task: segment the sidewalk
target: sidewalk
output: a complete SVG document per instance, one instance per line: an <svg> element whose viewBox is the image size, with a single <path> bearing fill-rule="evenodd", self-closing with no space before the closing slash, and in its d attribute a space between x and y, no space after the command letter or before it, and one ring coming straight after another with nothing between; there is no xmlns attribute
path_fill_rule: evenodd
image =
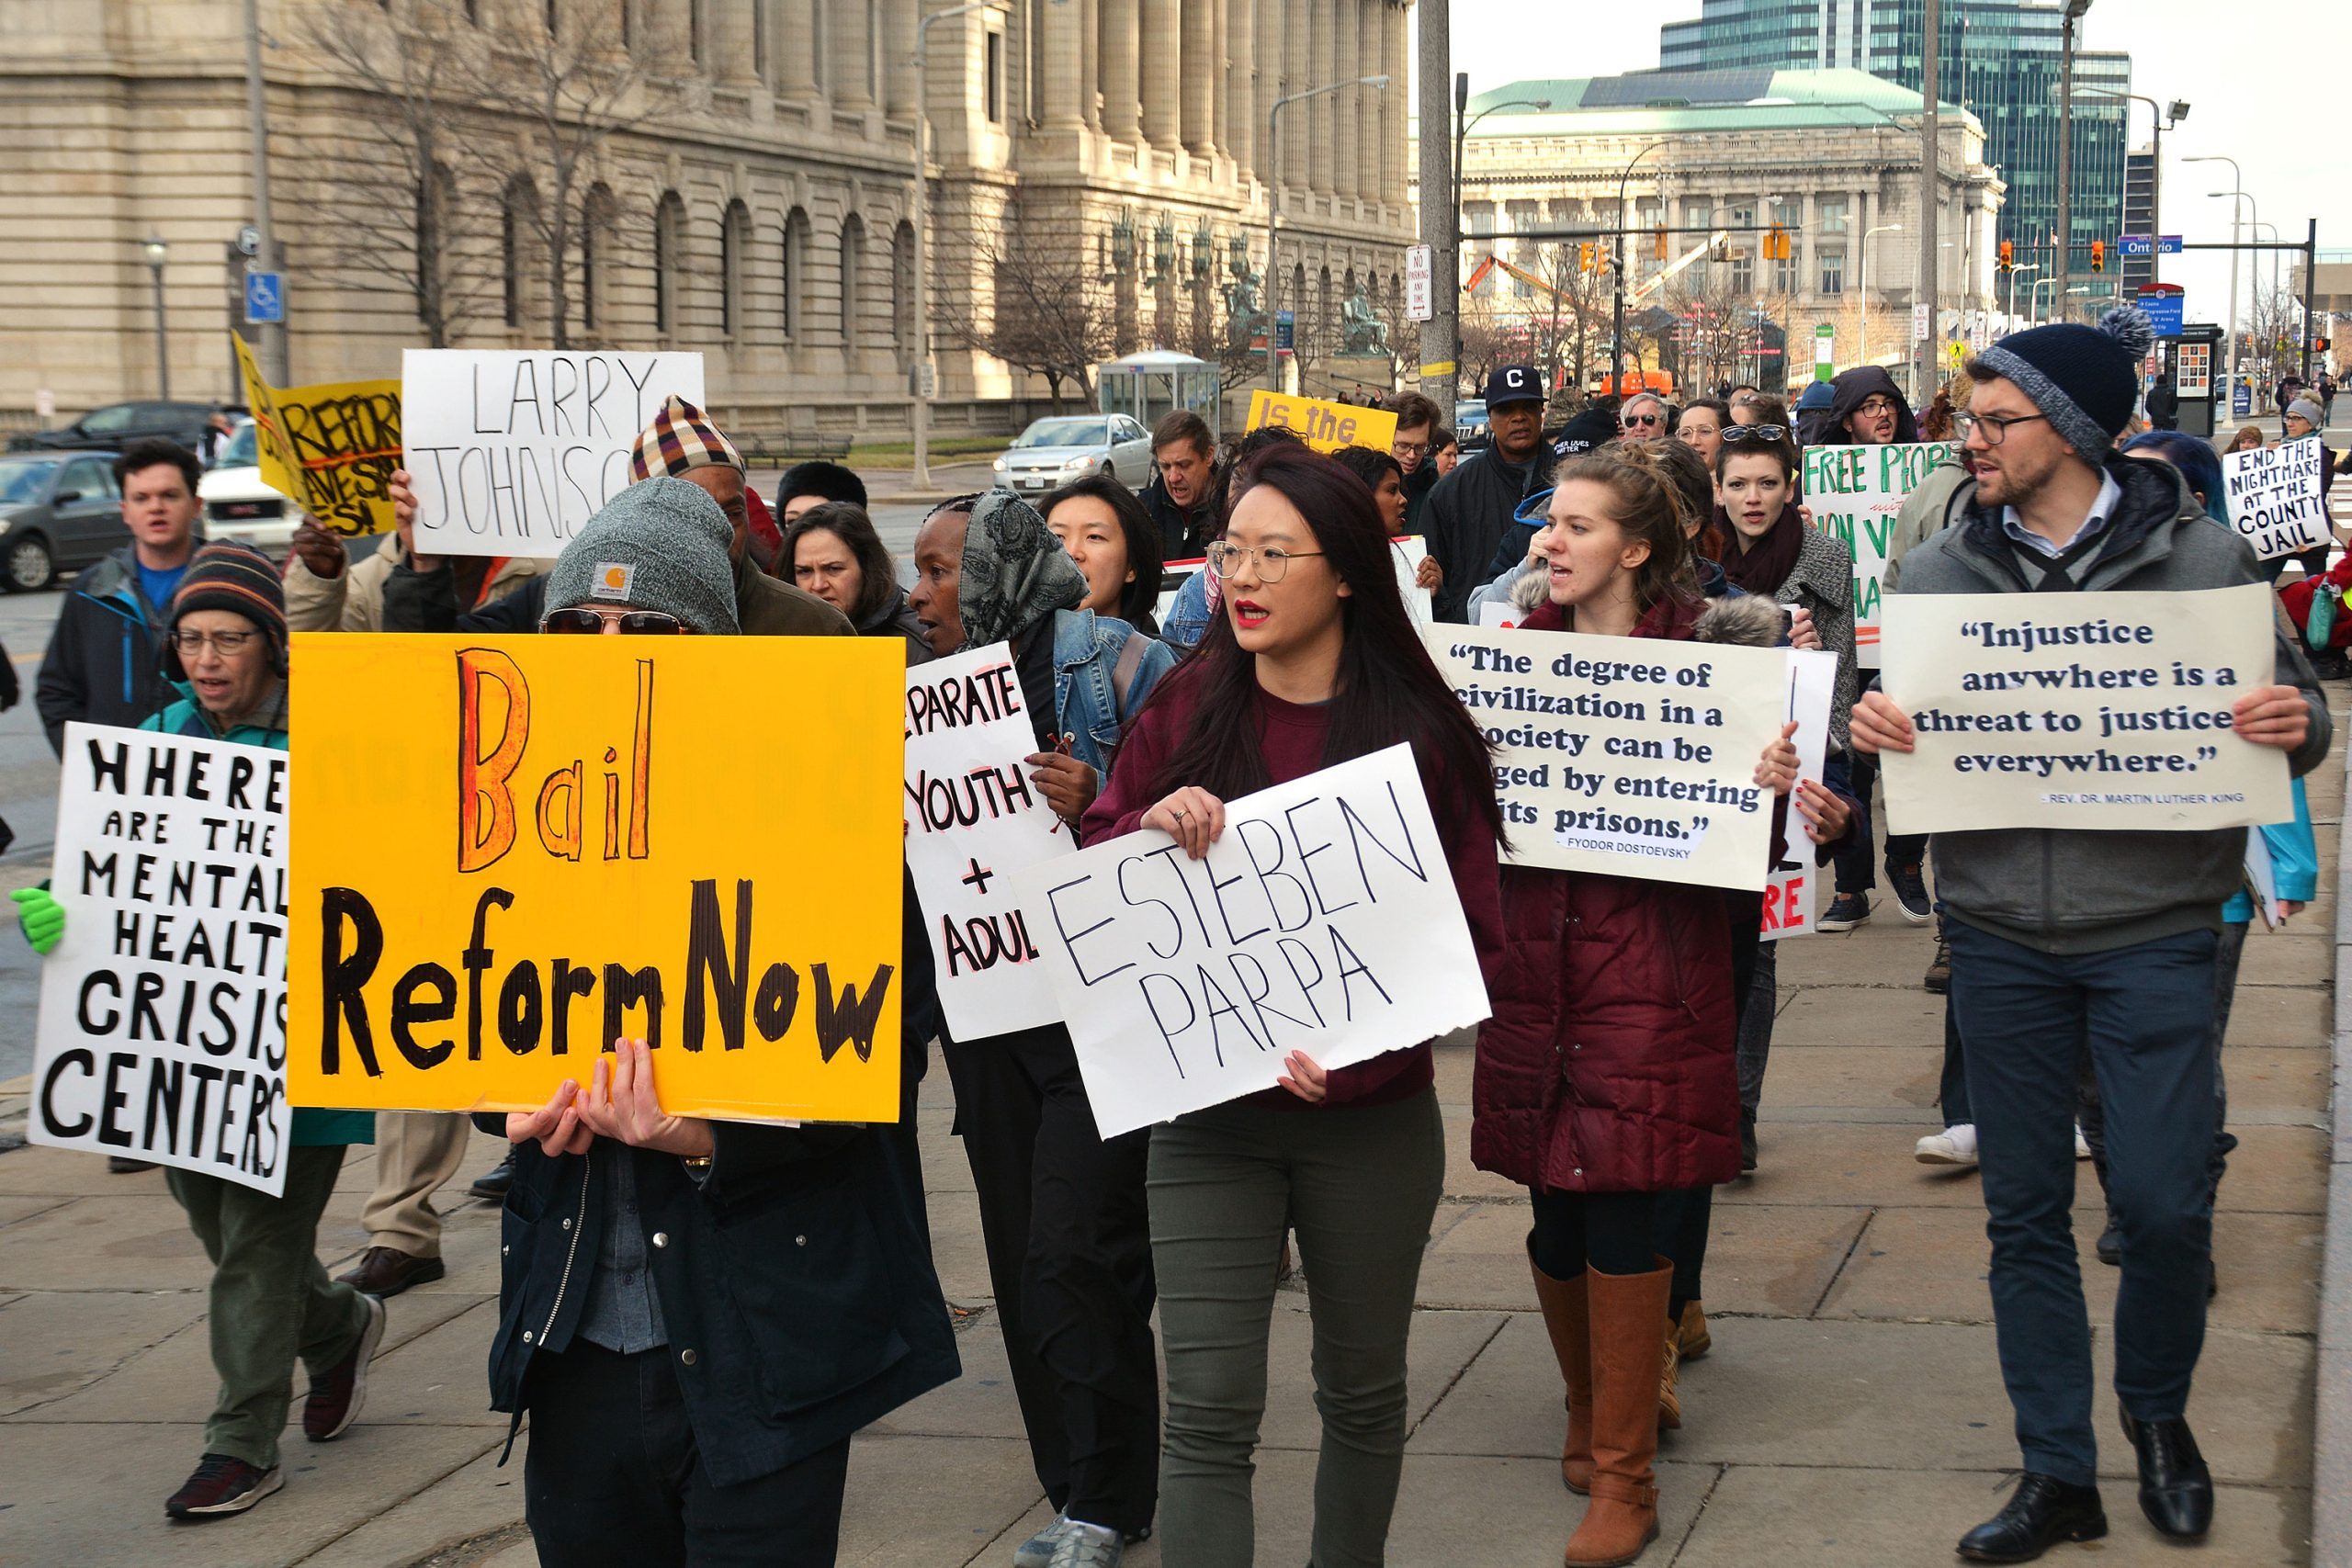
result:
<svg viewBox="0 0 2352 1568"><path fill-rule="evenodd" d="M1918 988L1930 936L1884 912L1855 933L1792 942L1781 957L1782 1006L1761 1127L1762 1169L1720 1196L1706 1288L1715 1349L1682 1374L1685 1424L1660 1456L1665 1531L1645 1567L1944 1568L1958 1533L1996 1510L2016 1455L1996 1363L1977 1179L1915 1165L1912 1141L1935 1126L1942 1004ZM157 1175L109 1178L93 1157L22 1147L0 1156L0 1564L526 1567L519 1461L495 1467L504 1420L484 1409L484 1358L495 1307L495 1213L465 1202L448 1224L449 1278L397 1298L361 1423L331 1448L288 1441L287 1488L242 1520L167 1529L160 1502L192 1466L211 1388L203 1329L205 1262ZM2330 1160L2327 1117L2344 761L2337 758L2310 781L2324 874L2319 901L2285 931L2249 938L2227 1059L2232 1124L2239 1136L2215 1228L2220 1282L2191 1417L2222 1488L2212 1540L2191 1556L2161 1542L2139 1515L2109 1393L2098 1414L2109 1538L2051 1553L2051 1563L2269 1565L2308 1562L2322 1232ZM1469 1166L1469 1049L1457 1043L1440 1053L1451 1155L1411 1347L1412 1432L1389 1559L1397 1568L1549 1568L1578 1514L1556 1478L1561 1387L1527 1281L1523 1195ZM968 1173L951 1138L945 1075L933 1066L921 1111L938 1268L959 1317L966 1377L879 1424L855 1445L841 1562L899 1568L1000 1567L1046 1516L1028 1461L993 1319ZM1259 1492L1260 1562L1280 1568L1305 1562L1315 1444L1305 1294L1292 1291L1277 1309ZM356 1253L372 1153L348 1161L320 1241L334 1268ZM2102 1359L2118 1274L2094 1259L2098 1190L2083 1170L2075 1220ZM0 1145L22 1136L22 1085L0 1089ZM465 1177L494 1162L497 1147L478 1137ZM1149 1544L1127 1561L1159 1568Z"/></svg>

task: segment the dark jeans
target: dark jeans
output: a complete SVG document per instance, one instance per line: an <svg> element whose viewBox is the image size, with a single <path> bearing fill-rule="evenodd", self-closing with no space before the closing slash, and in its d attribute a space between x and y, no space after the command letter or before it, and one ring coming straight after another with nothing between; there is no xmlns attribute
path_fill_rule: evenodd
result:
<svg viewBox="0 0 2352 1568"><path fill-rule="evenodd" d="M1944 1055L1939 1100L1945 1126L1950 1127L1973 1123L1974 1119L1970 1101L1965 1055L1957 1019L1957 1010L1951 1005L1948 995L1944 1023Z"/></svg>
<svg viewBox="0 0 2352 1568"><path fill-rule="evenodd" d="M943 1043L957 1101L956 1126L972 1172L999 1321L1038 1478L1053 1506L1086 1522L1135 1534L1150 1526L1157 1505L1160 1422L1158 1368L1150 1320L1156 1291L1145 1186L1149 1135L1143 1130L1104 1142L1100 1136L1068 1035L1057 1025L967 1043Z"/></svg>
<svg viewBox="0 0 2352 1568"><path fill-rule="evenodd" d="M624 1562L635 1568L830 1568L835 1560L850 1446L846 1438L766 1476L729 1487L713 1483L702 1461L666 1347L624 1355L575 1337L569 1350L534 1359L526 1390L531 1419L526 1466L526 1515L543 1568L598 1568Z"/></svg>
<svg viewBox="0 0 2352 1568"><path fill-rule="evenodd" d="M2123 1410L2143 1421L2182 1416L2203 1340L2211 1224L2205 1175L2212 1133L2212 1008L2217 935L2202 931L2088 954L2049 955L1953 920L1947 927L1953 952L1951 1006L1967 1043L1966 1070L1979 1141L1998 1348L2025 1467L2075 1485L2096 1480L2090 1333L2072 1228L2076 1060L2087 1052L2098 1083L2109 1128L2110 1193L2125 1248L2114 1322L2115 1387Z"/></svg>
<svg viewBox="0 0 2352 1568"><path fill-rule="evenodd" d="M2249 922L2231 922L2222 927L2217 949L2211 1045L2213 1052L2214 1123L2211 1152L2206 1162L2210 1204L2216 1197L2228 1156L2239 1143L2226 1129L2226 1084L2221 1057ZM2104 1112L2095 1077L2086 1073L2078 1077L2077 1116L2103 1187L2109 1184Z"/></svg>
<svg viewBox="0 0 2352 1568"><path fill-rule="evenodd" d="M1851 756L1851 779L1854 797L1860 805L1852 832L1835 854L1835 889L1838 894L1871 892L1877 884L1872 858L1875 830L1872 797L1881 770L1877 757L1856 750ZM1888 869L1922 864L1927 852L1928 835L1887 835L1883 863Z"/></svg>

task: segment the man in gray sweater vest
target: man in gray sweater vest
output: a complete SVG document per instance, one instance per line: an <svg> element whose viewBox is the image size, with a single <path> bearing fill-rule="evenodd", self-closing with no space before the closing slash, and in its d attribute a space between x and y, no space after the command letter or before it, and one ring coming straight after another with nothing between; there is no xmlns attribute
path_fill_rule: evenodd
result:
<svg viewBox="0 0 2352 1568"><path fill-rule="evenodd" d="M1950 999L1966 1043L1966 1071L1981 1153L1998 1347L2026 1472L2007 1507L1958 1543L1963 1559L2022 1562L2060 1540L2094 1539L2108 1529L2096 1483L2091 1339L2071 1229L2075 1063L2087 1053L2108 1109L2110 1174L2124 1249L2114 1328L2117 1396L2139 1466L2141 1507L2163 1535L2195 1540L2210 1526L2213 1487L2184 1416L2204 1330L2211 1219L2204 1165L2213 1134L2212 985L2221 907L2241 881L2244 830L2162 832L2018 829L1936 834L1933 849L1952 952ZM2064 322L2008 336L1966 367L1978 386L1961 426L1977 474L1951 498L1949 525L1906 554L1899 579L1903 594L2195 591L2261 581L2248 547L2206 515L2171 467L2118 457L2109 448L2130 417L2151 332L2144 314L2121 306L2095 326ZM2294 773L2308 773L2328 751L2331 721L2310 668L2290 637L2277 638L2274 681L2233 704L2233 728L2244 739L2286 750ZM1873 692L1853 708L1851 737L1864 751L1913 750L1913 725L1887 695Z"/></svg>

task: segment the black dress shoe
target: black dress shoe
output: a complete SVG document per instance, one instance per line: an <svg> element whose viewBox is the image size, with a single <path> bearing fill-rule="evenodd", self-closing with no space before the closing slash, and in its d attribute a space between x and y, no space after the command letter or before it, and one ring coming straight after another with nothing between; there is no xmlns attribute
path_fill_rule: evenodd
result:
<svg viewBox="0 0 2352 1568"><path fill-rule="evenodd" d="M2121 1427L2135 1448L2140 1479L2139 1500L2147 1518L2162 1534L2177 1539L2200 1539L2210 1528L2214 1508L2211 1476L2185 1419L2142 1422L2123 1412Z"/></svg>
<svg viewBox="0 0 2352 1568"><path fill-rule="evenodd" d="M156 1163L120 1156L108 1156L107 1167L108 1173L117 1175L134 1174L157 1168Z"/></svg>
<svg viewBox="0 0 2352 1568"><path fill-rule="evenodd" d="M472 1182L469 1190L470 1196L495 1202L502 1202L511 1185L514 1173L514 1156L511 1150L499 1165Z"/></svg>
<svg viewBox="0 0 2352 1568"><path fill-rule="evenodd" d="M2096 1255L2102 1264L2112 1267L2120 1267L2122 1256L2120 1224L2110 1212L2101 1233L2095 1243Z"/></svg>
<svg viewBox="0 0 2352 1568"><path fill-rule="evenodd" d="M416 1257L389 1247L374 1246L365 1250L357 1266L337 1280L379 1299L394 1296L413 1286L444 1279L447 1269L442 1258Z"/></svg>
<svg viewBox="0 0 2352 1568"><path fill-rule="evenodd" d="M1969 1561L2008 1563L2033 1561L2056 1543L2096 1540L2107 1534L2107 1522L2097 1486L2072 1485L2038 1472L2025 1472L2007 1506L1992 1519L1965 1534L1955 1548L1961 1557Z"/></svg>

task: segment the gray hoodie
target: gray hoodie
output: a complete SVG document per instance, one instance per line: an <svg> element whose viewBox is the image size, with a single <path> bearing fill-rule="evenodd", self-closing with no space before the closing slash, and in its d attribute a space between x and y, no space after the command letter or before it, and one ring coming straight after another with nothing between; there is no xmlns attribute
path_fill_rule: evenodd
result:
<svg viewBox="0 0 2352 1568"><path fill-rule="evenodd" d="M1988 830L1934 834L1932 846L1939 897L1952 919L2048 953L2079 953L2108 950L2199 929L2219 930L2221 907L2239 887L2246 837L2242 829L2187 831ZM2171 466L2109 456L2106 465L2124 498L2084 579L2084 591L2185 592L2261 581L2247 545L2206 514ZM1906 593L2022 593L2030 591L1995 508L1979 507L1973 479L1952 491L1942 528L1908 549L1897 591ZM2311 716L2307 739L2289 757L2293 774L2306 774L2327 754L2332 738L2331 718L2311 668L2291 635L2276 636L2276 683L2300 687Z"/></svg>

